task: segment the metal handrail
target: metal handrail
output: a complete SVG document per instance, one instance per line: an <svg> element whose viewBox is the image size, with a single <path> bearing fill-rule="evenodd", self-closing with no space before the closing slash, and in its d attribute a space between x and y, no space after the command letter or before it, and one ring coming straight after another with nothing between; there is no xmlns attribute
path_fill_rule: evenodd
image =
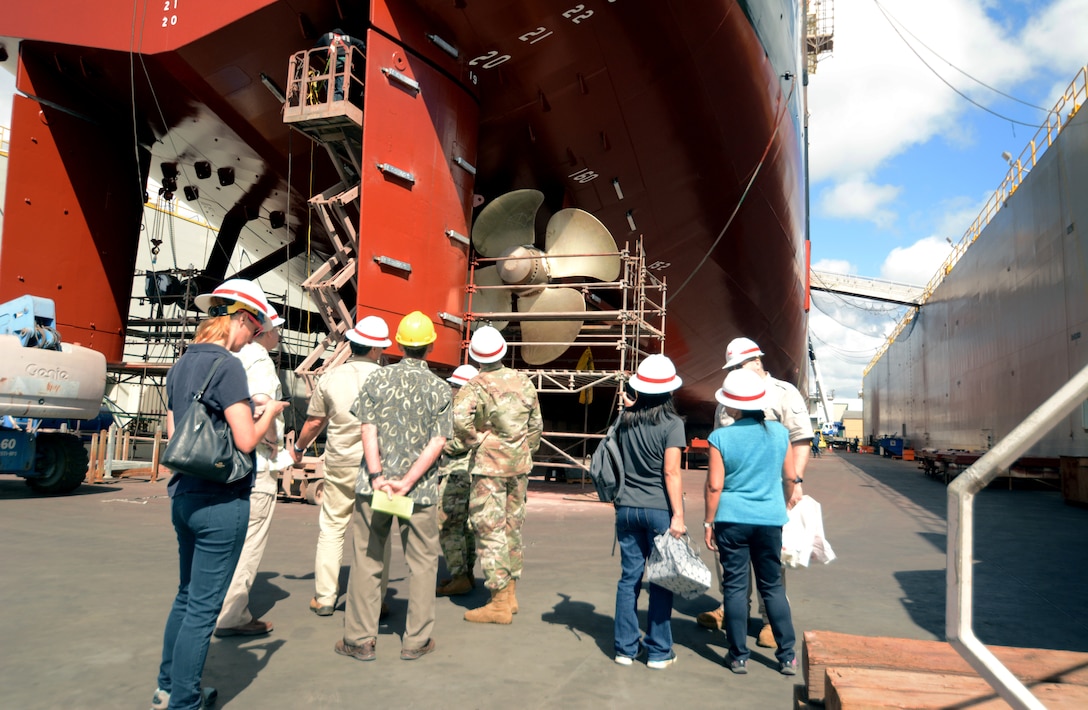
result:
<svg viewBox="0 0 1088 710"><path fill-rule="evenodd" d="M1045 710L1045 706L977 639L972 630L973 602L973 527L974 497L1088 397L1088 366L1086 366L987 453L948 486L947 495L948 504L946 590L946 635L949 642L962 657L1015 709Z"/></svg>
<svg viewBox="0 0 1088 710"><path fill-rule="evenodd" d="M1088 64L1080 68L1067 88L1036 133L1015 161L1009 158L1009 169L1002 182L990 197L977 217L925 287L918 303L923 306L971 245L1020 186L1037 164L1040 157L1053 143L1088 99ZM915 306L906 313L863 371L863 375L867 375L913 318L917 309Z"/></svg>

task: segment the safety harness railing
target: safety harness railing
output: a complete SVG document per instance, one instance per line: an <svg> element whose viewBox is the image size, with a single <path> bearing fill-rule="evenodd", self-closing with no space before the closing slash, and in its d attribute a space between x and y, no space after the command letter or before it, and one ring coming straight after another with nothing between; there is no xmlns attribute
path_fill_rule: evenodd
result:
<svg viewBox="0 0 1088 710"><path fill-rule="evenodd" d="M986 454L950 484L947 491L948 515L946 590L946 635L949 642L956 650L1014 709L1045 710L1045 706L978 640L973 631L973 555L974 501L975 496L1088 397L1088 366L1086 366Z"/></svg>

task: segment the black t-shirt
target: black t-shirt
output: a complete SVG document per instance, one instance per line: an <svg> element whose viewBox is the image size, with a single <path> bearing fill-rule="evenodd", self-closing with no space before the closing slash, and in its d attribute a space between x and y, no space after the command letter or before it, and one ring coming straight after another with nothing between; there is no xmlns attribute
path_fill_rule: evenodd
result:
<svg viewBox="0 0 1088 710"><path fill-rule="evenodd" d="M193 398L217 359L226 358L216 370L202 398L210 415L217 424L225 421L224 411L232 405L249 399L248 385L245 370L240 360L222 346L210 343L196 343L191 345L168 373L166 381L167 405L173 413L174 425L178 426L192 402ZM221 484L174 472L168 484L168 492L171 497L190 492L221 493L227 491L236 493L241 497L248 497L254 481L254 474L230 484Z"/></svg>
<svg viewBox="0 0 1088 710"><path fill-rule="evenodd" d="M684 448L686 444L684 423L677 415L671 415L660 424L631 427L618 432L618 442L624 464L625 482L623 491L615 502L616 506L624 506L670 510L664 483L664 455L667 448Z"/></svg>

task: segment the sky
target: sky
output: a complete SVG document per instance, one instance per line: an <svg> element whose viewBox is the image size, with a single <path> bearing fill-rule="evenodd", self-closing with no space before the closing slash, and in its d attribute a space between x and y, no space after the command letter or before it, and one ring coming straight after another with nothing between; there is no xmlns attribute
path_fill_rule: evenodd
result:
<svg viewBox="0 0 1088 710"><path fill-rule="evenodd" d="M1002 153L1019 156L1079 68L1088 63L1088 0L878 0L834 0L834 52L820 62L808 85L810 124L810 231L813 270L923 285L931 279L957 243L1010 169ZM839 399L857 398L864 370L906 309L814 292L809 329L824 386ZM992 113L974 105L943 83L942 79Z"/></svg>
<svg viewBox="0 0 1088 710"><path fill-rule="evenodd" d="M810 140L810 231L813 269L920 285L927 283L950 253L1010 169L1002 152L1018 156L1076 73L1088 60L1088 0L834 0L834 52L821 60L808 85ZM878 303L814 292L809 329L825 389L840 400L858 398L864 369L906 310ZM10 95L14 89L13 75L0 69L0 126L10 126ZM957 89L983 108L956 94Z"/></svg>

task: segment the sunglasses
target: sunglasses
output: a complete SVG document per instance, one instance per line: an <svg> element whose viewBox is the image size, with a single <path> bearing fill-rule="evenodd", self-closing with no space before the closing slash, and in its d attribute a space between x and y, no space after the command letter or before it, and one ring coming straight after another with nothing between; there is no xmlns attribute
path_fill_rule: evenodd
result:
<svg viewBox="0 0 1088 710"><path fill-rule="evenodd" d="M247 310L241 309L238 311L244 314L252 324L254 328L254 338L263 334L263 326L256 316Z"/></svg>

